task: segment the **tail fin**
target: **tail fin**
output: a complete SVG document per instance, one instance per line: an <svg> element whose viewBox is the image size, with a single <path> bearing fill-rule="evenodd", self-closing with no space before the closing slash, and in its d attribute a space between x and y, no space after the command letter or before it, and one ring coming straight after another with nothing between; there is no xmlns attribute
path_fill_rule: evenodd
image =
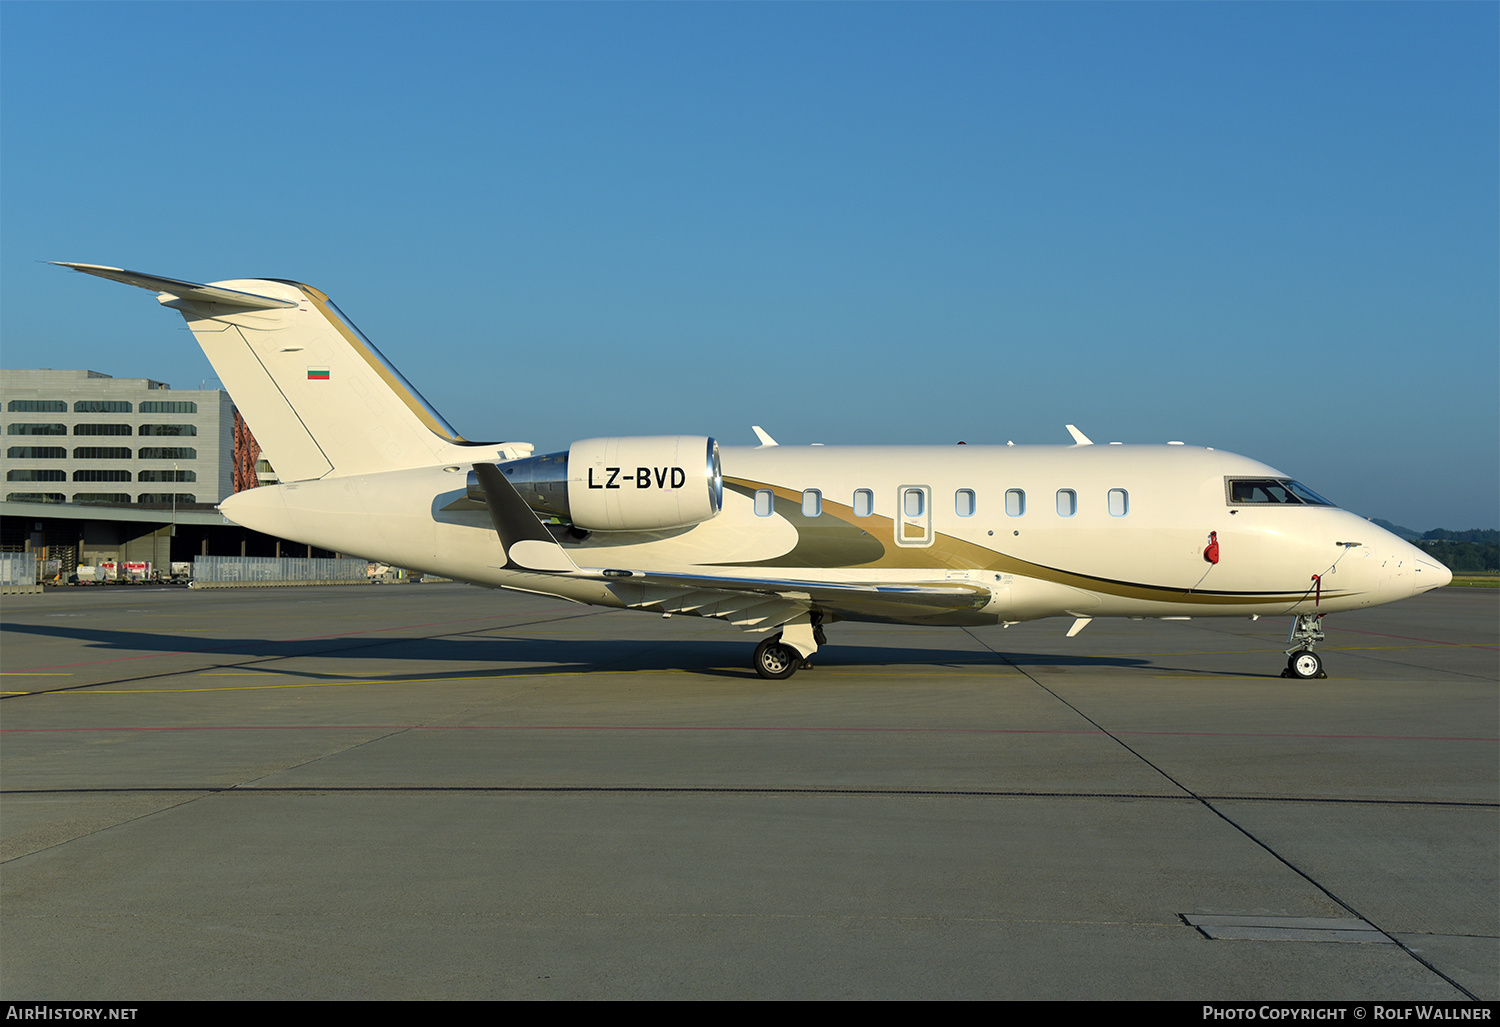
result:
<svg viewBox="0 0 1500 1027"><path fill-rule="evenodd" d="M462 439L319 289L284 280L248 279L202 285L95 265L63 263L63 267L159 292L158 302L180 311L281 480L294 481L422 466L441 461Z"/></svg>

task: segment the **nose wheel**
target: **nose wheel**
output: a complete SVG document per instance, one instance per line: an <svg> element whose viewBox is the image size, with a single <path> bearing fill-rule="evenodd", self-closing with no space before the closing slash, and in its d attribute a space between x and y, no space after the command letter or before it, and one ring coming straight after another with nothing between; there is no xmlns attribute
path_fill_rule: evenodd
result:
<svg viewBox="0 0 1500 1027"><path fill-rule="evenodd" d="M1292 647L1287 650L1288 662L1282 676L1288 678L1304 679L1327 678L1321 658L1312 651L1314 646L1324 640L1320 614L1299 614L1295 618L1287 640Z"/></svg>
<svg viewBox="0 0 1500 1027"><path fill-rule="evenodd" d="M1323 670L1321 657L1310 650L1300 650L1289 655L1287 668L1283 673L1284 677L1303 679L1327 678L1327 674Z"/></svg>

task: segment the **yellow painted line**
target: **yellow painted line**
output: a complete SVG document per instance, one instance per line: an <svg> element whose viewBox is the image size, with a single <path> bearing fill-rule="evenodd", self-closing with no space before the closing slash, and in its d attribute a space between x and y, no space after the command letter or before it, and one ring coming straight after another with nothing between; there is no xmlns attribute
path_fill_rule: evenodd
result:
<svg viewBox="0 0 1500 1027"><path fill-rule="evenodd" d="M1231 655L1267 655L1279 650L1275 647L1244 650L1212 651L1214 650L1163 652L1143 652L1087 655L1076 658L1084 660L1129 659ZM1459 644L1439 644L1429 645L1361 646L1330 646L1324 643L1318 647L1318 651L1326 653L1332 652L1374 651L1385 650L1407 650L1425 648L1446 648L1467 647Z"/></svg>
<svg viewBox="0 0 1500 1027"><path fill-rule="evenodd" d="M297 673L292 671L237 671L233 672L201 672L198 676L239 676L262 677L285 677ZM365 676L350 674L342 674L335 672L319 672L319 676L332 677L345 677L356 678Z"/></svg>

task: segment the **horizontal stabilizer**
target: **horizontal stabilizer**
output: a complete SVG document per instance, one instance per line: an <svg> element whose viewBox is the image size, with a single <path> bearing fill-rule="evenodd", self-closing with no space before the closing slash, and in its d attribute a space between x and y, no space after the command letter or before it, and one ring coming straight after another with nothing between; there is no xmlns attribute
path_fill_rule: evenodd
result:
<svg viewBox="0 0 1500 1027"><path fill-rule="evenodd" d="M110 267L78 263L52 262L56 265L159 293L166 293L181 299L234 306L247 309L277 309L294 308L299 305L294 301L264 296L208 285L192 283Z"/></svg>

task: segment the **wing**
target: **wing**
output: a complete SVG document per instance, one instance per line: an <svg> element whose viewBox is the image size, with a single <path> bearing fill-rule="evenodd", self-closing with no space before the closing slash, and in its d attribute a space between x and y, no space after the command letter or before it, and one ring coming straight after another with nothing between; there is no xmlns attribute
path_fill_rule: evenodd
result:
<svg viewBox="0 0 1500 1027"><path fill-rule="evenodd" d="M891 583L849 583L786 578L705 575L616 568L579 568L494 464L474 464L493 523L507 554L507 568L602 580L627 607L724 619L748 630L763 631L785 624L815 608L851 617L904 620L982 608L992 599L988 588L969 582Z"/></svg>

